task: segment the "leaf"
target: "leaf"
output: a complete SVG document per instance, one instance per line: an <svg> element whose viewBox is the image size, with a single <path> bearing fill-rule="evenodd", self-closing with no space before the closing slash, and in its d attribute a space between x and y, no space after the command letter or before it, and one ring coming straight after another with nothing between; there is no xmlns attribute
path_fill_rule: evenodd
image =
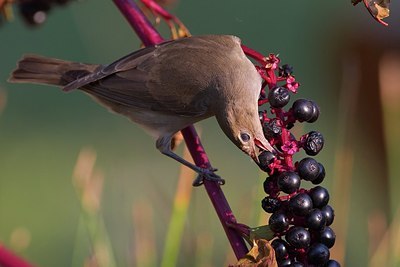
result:
<svg viewBox="0 0 400 267"><path fill-rule="evenodd" d="M13 16L12 8L12 4L13 0L0 0L0 23L3 16L6 21L12 20Z"/></svg>
<svg viewBox="0 0 400 267"><path fill-rule="evenodd" d="M278 267L277 262L275 257L275 253L272 247L268 241L264 239L258 239L253 241L253 247L245 257L239 260L237 264L233 267Z"/></svg>
<svg viewBox="0 0 400 267"><path fill-rule="evenodd" d="M390 0L363 0L364 4L371 15L380 23L386 26L389 24L385 23L382 19L389 17L390 13L389 4L390 6ZM351 1L353 2L354 5L354 0ZM357 0L355 0L355 1L359 1Z"/></svg>
<svg viewBox="0 0 400 267"><path fill-rule="evenodd" d="M250 229L250 240L255 240L260 239L271 240L273 237L274 239L274 233L270 228L268 225L264 225L262 226L261 226L253 228Z"/></svg>

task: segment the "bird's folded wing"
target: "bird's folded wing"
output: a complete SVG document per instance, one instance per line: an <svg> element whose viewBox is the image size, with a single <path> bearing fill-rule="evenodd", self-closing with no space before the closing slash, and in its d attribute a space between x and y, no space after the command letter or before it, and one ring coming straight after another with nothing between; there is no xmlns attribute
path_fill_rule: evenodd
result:
<svg viewBox="0 0 400 267"><path fill-rule="evenodd" d="M86 92L119 104L134 108L138 108L156 111L183 116L202 116L213 115L210 106L215 102L217 82L216 77L219 70L213 63L214 57L207 52L208 45L217 45L213 42L208 44L208 40L198 39L193 37L165 43L158 46L145 48L131 54L107 66L101 67L93 73L80 78L66 86L65 91L77 88L83 88Z"/></svg>
<svg viewBox="0 0 400 267"><path fill-rule="evenodd" d="M142 61L149 56L151 56L153 51L158 47L156 45L151 47L147 47L134 52L112 63L112 64L100 66L97 70L92 73L86 75L75 80L64 86L63 91L69 91L80 88L88 84L99 80L120 71L134 67Z"/></svg>

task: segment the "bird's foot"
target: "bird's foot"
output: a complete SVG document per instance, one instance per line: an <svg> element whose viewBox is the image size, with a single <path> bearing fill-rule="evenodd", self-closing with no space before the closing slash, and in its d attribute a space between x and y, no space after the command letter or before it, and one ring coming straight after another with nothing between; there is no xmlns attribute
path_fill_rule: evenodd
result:
<svg viewBox="0 0 400 267"><path fill-rule="evenodd" d="M220 185L224 185L226 181L216 174L214 172L218 170L214 168L211 169L199 168L198 172L199 174L193 183L193 186L198 187L196 186L201 186L204 182L204 180L213 181L211 182L216 182Z"/></svg>

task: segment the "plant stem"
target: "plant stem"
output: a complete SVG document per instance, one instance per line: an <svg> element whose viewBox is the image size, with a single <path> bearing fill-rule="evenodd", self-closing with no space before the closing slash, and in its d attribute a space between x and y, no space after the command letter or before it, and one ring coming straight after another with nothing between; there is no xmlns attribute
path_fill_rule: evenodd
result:
<svg viewBox="0 0 400 267"><path fill-rule="evenodd" d="M14 254L10 250L6 249L3 245L0 245L0 266L5 267L32 267L34 266Z"/></svg>
<svg viewBox="0 0 400 267"><path fill-rule="evenodd" d="M133 0L114 0L115 5L116 5L132 27L145 46L149 46L157 44L163 42L164 40L162 37L153 26L147 18L142 12Z"/></svg>
<svg viewBox="0 0 400 267"><path fill-rule="evenodd" d="M227 225L237 222L219 184L218 183L205 180L204 182L204 186L213 205L224 229L228 239L237 258L239 259L245 256L248 251L247 247L243 239L238 232ZM158 44L163 41L163 39L140 10L136 4L136 3L131 0L113 0L122 13L134 29L139 37L146 46ZM182 130L182 134L189 151L196 165L205 168L211 168L211 164L198 136L193 126L190 126Z"/></svg>

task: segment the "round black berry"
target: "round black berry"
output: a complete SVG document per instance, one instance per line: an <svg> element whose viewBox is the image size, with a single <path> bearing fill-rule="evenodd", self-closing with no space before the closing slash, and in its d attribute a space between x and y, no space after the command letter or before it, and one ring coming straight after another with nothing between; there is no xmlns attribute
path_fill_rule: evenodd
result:
<svg viewBox="0 0 400 267"><path fill-rule="evenodd" d="M285 258L287 259L284 259L280 261L278 261L278 266L281 267L290 267L292 263L292 260L289 258Z"/></svg>
<svg viewBox="0 0 400 267"><path fill-rule="evenodd" d="M31 1L33 2L20 3L19 6L19 11L20 13L23 17L26 23L30 24L31 25L35 25L42 24L46 19L47 13L50 9L51 8L50 4L45 1L39 1L35 2Z"/></svg>
<svg viewBox="0 0 400 267"><path fill-rule="evenodd" d="M318 176L320 173L320 167L318 163L315 159L307 157L301 160L298 165L298 171L301 178L307 181L313 181L318 178Z"/></svg>
<svg viewBox="0 0 400 267"><path fill-rule="evenodd" d="M321 210L324 214L326 219L326 226L330 226L333 223L334 219L334 209L329 205L327 205L323 207L322 206Z"/></svg>
<svg viewBox="0 0 400 267"><path fill-rule="evenodd" d="M275 118L276 119L271 119L270 121L263 124L263 130L264 134L268 140L269 139L276 138L280 136L282 132L281 124L279 120Z"/></svg>
<svg viewBox="0 0 400 267"><path fill-rule="evenodd" d="M320 231L318 239L320 243L324 244L325 245L329 248L332 248L335 243L336 238L336 234L334 232L331 228L327 226L322 230Z"/></svg>
<svg viewBox="0 0 400 267"><path fill-rule="evenodd" d="M289 92L286 88L282 87L275 87L269 91L268 98L270 105L274 108L281 108L285 106L290 100L290 96Z"/></svg>
<svg viewBox="0 0 400 267"><path fill-rule="evenodd" d="M313 119L313 104L311 101L304 99L299 99L295 101L292 106L293 116L300 122L308 121L312 119Z"/></svg>
<svg viewBox="0 0 400 267"><path fill-rule="evenodd" d="M304 265L302 263L298 262L294 262L289 266L292 267L304 267Z"/></svg>
<svg viewBox="0 0 400 267"><path fill-rule="evenodd" d="M294 172L290 171L286 171L278 175L277 180L277 182L279 189L285 193L289 194L293 193L299 189L301 181L300 177Z"/></svg>
<svg viewBox="0 0 400 267"><path fill-rule="evenodd" d="M281 239L276 239L272 241L271 245L273 248L275 252L275 256L277 261L281 261L289 257L289 244L285 241Z"/></svg>
<svg viewBox="0 0 400 267"><path fill-rule="evenodd" d="M305 141L303 145L303 149L304 149L307 155L314 156L318 154L322 149L324 145L324 139L321 133L320 133L316 131L310 131L312 132L308 133L305 139Z"/></svg>
<svg viewBox="0 0 400 267"><path fill-rule="evenodd" d="M326 219L323 213L318 209L313 209L307 217L306 222L306 227L307 227L314 230L319 230L323 229L326 223Z"/></svg>
<svg viewBox="0 0 400 267"><path fill-rule="evenodd" d="M323 187L319 186L316 186L310 190L309 195L311 198L313 202L313 206L317 208L320 208L327 205L329 201L329 197L330 198L328 190Z"/></svg>
<svg viewBox="0 0 400 267"><path fill-rule="evenodd" d="M316 244L311 245L309 249L307 254L309 263L310 263L317 266L322 266L326 264L328 262L330 255L329 249L325 245L318 243L314 243Z"/></svg>
<svg viewBox="0 0 400 267"><path fill-rule="evenodd" d="M330 260L323 266L326 267L340 267L340 264L335 260Z"/></svg>
<svg viewBox="0 0 400 267"><path fill-rule="evenodd" d="M286 240L292 247L300 249L303 248L307 248L310 244L310 234L305 228L297 226L295 226L290 228L286 234L285 238Z"/></svg>
<svg viewBox="0 0 400 267"><path fill-rule="evenodd" d="M278 73L280 77L287 77L293 73L293 67L287 64L283 64L285 65L282 65L279 69Z"/></svg>
<svg viewBox="0 0 400 267"><path fill-rule="evenodd" d="M272 152L268 151L264 151L258 156L259 162L260 163L257 163L261 170L265 171L266 172L270 171L269 166L274 160L276 157Z"/></svg>
<svg viewBox="0 0 400 267"><path fill-rule="evenodd" d="M286 230L289 226L289 219L286 214L282 211L275 211L277 212L273 213L269 219L269 226L273 232L274 231L276 233L280 233Z"/></svg>
<svg viewBox="0 0 400 267"><path fill-rule="evenodd" d="M308 120L307 121L307 122L312 123L316 121L318 119L320 112L318 105L314 102L313 101L309 101L311 102L313 106L312 107L312 115L310 119Z"/></svg>
<svg viewBox="0 0 400 267"><path fill-rule="evenodd" d="M311 182L314 184L318 184L322 183L323 179L324 181L325 175L326 175L324 166L320 163L318 163L319 165L320 173L319 171L318 177L314 180Z"/></svg>
<svg viewBox="0 0 400 267"><path fill-rule="evenodd" d="M289 209L296 215L301 216L305 216L309 214L313 207L312 202L312 200L308 194L304 193L299 193L291 198L289 202Z"/></svg>
<svg viewBox="0 0 400 267"><path fill-rule="evenodd" d="M269 195L274 196L279 192L279 190L277 186L276 180L276 176L270 176L266 178L263 184L263 186L265 193Z"/></svg>
<svg viewBox="0 0 400 267"><path fill-rule="evenodd" d="M280 208L281 204L279 199L268 196L262 200L262 207L266 212L271 213L275 212L276 211Z"/></svg>

